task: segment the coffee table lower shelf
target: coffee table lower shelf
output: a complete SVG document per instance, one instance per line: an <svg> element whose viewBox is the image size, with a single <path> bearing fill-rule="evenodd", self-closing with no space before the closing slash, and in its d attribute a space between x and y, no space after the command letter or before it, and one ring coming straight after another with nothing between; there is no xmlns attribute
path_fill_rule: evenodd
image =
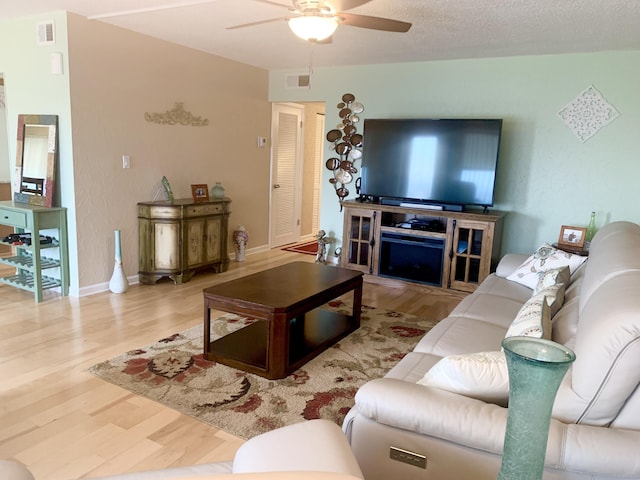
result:
<svg viewBox="0 0 640 480"><path fill-rule="evenodd" d="M358 328L351 316L321 309L315 309L299 317L290 320L288 361L286 369L288 374L292 372ZM267 357L268 346L267 345L269 322L265 320L258 320L257 322L210 342L209 352L206 359L263 376L268 372Z"/></svg>

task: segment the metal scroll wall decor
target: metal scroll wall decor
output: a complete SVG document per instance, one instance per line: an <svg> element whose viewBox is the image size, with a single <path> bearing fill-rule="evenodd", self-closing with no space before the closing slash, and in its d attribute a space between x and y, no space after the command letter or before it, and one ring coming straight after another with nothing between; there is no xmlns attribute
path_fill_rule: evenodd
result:
<svg viewBox="0 0 640 480"><path fill-rule="evenodd" d="M329 131L326 137L329 142L333 143L332 149L335 154L325 162L326 168L333 172L333 177L328 180L334 187L340 201L350 194L347 185L354 181L354 175L359 172L353 163L362 158L362 148L363 136L357 132L356 124L360 121L359 114L365 109L361 103L355 101L355 96L349 92L342 96L342 102L337 104L341 121L337 128ZM342 203L340 208L342 212Z"/></svg>
<svg viewBox="0 0 640 480"><path fill-rule="evenodd" d="M184 104L180 102L176 102L172 110L166 111L162 113L153 113L145 112L145 120L152 123L168 125L175 125L177 124L185 126L206 126L209 124L209 120L192 114L184 109Z"/></svg>

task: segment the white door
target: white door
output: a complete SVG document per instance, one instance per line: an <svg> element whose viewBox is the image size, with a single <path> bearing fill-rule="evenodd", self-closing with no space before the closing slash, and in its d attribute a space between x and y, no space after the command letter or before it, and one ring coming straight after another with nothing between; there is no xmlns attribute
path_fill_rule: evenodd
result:
<svg viewBox="0 0 640 480"><path fill-rule="evenodd" d="M323 150L325 137L325 114L316 114L315 148L314 176L313 183L313 204L312 208L313 212L312 223L312 232L315 233L320 229L320 211L321 193L322 171L324 152Z"/></svg>
<svg viewBox="0 0 640 480"><path fill-rule="evenodd" d="M272 114L272 146L270 244L272 248L299 241L300 233L302 193L301 189L302 181L301 175L302 169L302 122L304 109L303 105L289 104L274 104Z"/></svg>

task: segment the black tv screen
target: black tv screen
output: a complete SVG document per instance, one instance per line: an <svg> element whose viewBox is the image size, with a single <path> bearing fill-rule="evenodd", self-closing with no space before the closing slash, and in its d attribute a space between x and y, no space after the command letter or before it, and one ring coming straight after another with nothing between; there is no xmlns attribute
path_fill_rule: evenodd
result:
<svg viewBox="0 0 640 480"><path fill-rule="evenodd" d="M364 137L361 176L361 194L384 199L410 200L439 205L469 205L492 206L494 201L494 191L502 124L502 119L365 119L363 133Z"/></svg>

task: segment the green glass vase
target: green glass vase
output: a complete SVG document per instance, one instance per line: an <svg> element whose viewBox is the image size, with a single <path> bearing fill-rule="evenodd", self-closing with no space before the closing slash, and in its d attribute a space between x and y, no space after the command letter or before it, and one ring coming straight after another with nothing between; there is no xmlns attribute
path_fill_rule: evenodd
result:
<svg viewBox="0 0 640 480"><path fill-rule="evenodd" d="M564 346L548 340L526 337L510 337L504 339L502 343L506 358L509 375L509 401L502 462L497 480L538 480L542 479L552 408L560 384L570 365L575 359L575 353Z"/></svg>
<svg viewBox="0 0 640 480"><path fill-rule="evenodd" d="M225 197L225 190L221 183L222 182L216 182L214 186L211 190L211 197L217 199L221 199Z"/></svg>

